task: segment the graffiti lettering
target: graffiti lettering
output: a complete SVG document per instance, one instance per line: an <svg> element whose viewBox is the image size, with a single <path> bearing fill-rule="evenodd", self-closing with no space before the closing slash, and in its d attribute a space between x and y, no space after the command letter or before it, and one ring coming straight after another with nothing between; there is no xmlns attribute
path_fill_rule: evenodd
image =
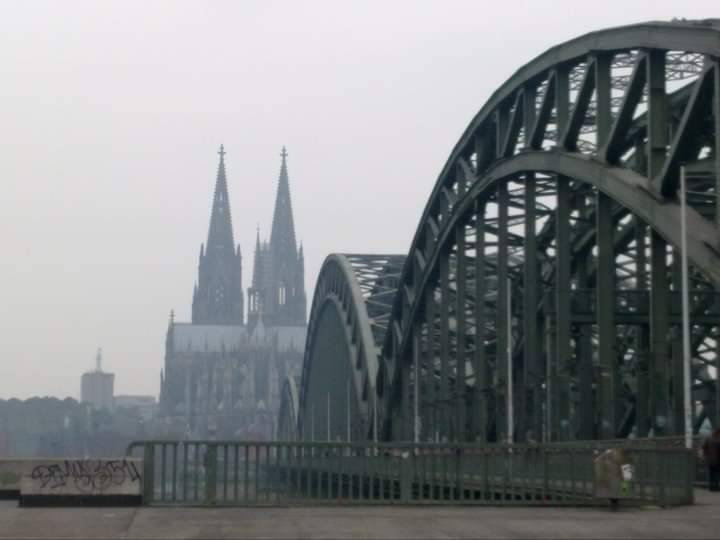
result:
<svg viewBox="0 0 720 540"><path fill-rule="evenodd" d="M68 487L73 487L84 493L101 492L112 486L119 486L126 483L139 482L140 476L136 464L125 459L118 460L65 460L60 464L38 465L31 471L31 478L40 481L40 488L56 489Z"/></svg>

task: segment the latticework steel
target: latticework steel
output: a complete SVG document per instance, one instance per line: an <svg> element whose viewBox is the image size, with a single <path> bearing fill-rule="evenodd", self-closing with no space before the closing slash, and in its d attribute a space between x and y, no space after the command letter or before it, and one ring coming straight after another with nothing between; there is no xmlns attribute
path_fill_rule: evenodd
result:
<svg viewBox="0 0 720 540"><path fill-rule="evenodd" d="M680 434L684 431L680 295L680 212L678 197L680 165L687 169L688 230L687 249L690 265L693 430L720 423L717 334L720 330L720 198L720 20L641 24L595 32L552 48L518 70L485 103L454 148L430 196L407 257L331 255L325 262L315 291L299 399L298 428L303 438L366 438L469 441L587 439ZM507 434L507 400L513 396L515 433Z"/></svg>
<svg viewBox="0 0 720 540"><path fill-rule="evenodd" d="M298 437L305 440L364 439L373 423L371 413L376 410L373 399L381 349L387 332L392 307L405 257L400 255L382 255L334 254L327 258L322 268L316 285L308 331L298 407Z"/></svg>

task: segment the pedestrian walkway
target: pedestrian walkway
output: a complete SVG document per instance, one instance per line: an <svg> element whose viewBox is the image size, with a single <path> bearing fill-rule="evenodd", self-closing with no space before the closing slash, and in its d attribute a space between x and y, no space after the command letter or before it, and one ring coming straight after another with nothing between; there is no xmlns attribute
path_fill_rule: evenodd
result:
<svg viewBox="0 0 720 540"><path fill-rule="evenodd" d="M14 501L0 501L0 538L183 538L194 539L217 538L415 538L419 539L454 538L717 538L720 530L720 494L696 490L696 505L667 509L651 508L630 508L613 511L603 508L473 507L367 506L363 507L223 508L18 508Z"/></svg>

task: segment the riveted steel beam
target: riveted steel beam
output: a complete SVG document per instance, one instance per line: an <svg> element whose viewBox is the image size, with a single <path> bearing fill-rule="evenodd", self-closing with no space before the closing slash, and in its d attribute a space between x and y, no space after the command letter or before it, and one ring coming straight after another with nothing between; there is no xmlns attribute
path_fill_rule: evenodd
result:
<svg viewBox="0 0 720 540"><path fill-rule="evenodd" d="M598 384L598 411L600 415L600 431L602 438L615 438L619 423L619 396L618 365L616 348L615 307L615 276L614 227L612 219L612 199L600 191L597 196L596 224L597 230L597 267L596 282L597 300L599 377Z"/></svg>
<svg viewBox="0 0 720 540"><path fill-rule="evenodd" d="M524 367L522 375L521 395L519 397L520 412L519 419L520 435L524 438L539 423L541 408L541 389L542 375L540 367L541 363L540 355L541 347L540 335L541 331L537 313L540 289L538 251L536 232L537 211L536 180L533 173L529 173L525 176L524 205L525 209L524 254L522 299L523 311L523 331L525 339L524 348Z"/></svg>
<svg viewBox="0 0 720 540"><path fill-rule="evenodd" d="M614 165L618 164L620 158L624 150L627 138L627 134L633 123L633 117L638 105L642 98L647 79L647 63L648 65L647 55L643 54L637 60L632 73L624 96L623 101L614 123L610 134L604 148L600 153L606 161Z"/></svg>
<svg viewBox="0 0 720 540"><path fill-rule="evenodd" d="M506 158L513 155L517 143L520 130L523 125L524 103L524 90L519 90L515 98L510 116L507 122L507 128L503 128L504 135L503 143L501 149L501 156Z"/></svg>
<svg viewBox="0 0 720 540"><path fill-rule="evenodd" d="M596 53L593 59L591 68L595 70L595 84L596 108L595 112L596 132L596 147L601 148L607 144L612 125L611 98L611 73L612 53L604 53Z"/></svg>
<svg viewBox="0 0 720 540"><path fill-rule="evenodd" d="M439 261L440 299L439 327L440 335L440 355L439 408L438 430L442 441L446 440L449 434L450 422L450 395L449 386L450 368L449 364L450 360L450 301L449 254L447 247L443 247L445 252Z"/></svg>
<svg viewBox="0 0 720 540"><path fill-rule="evenodd" d="M720 226L720 195L720 165L720 59L716 58L707 61L712 62L714 76L713 85L713 107L714 121L715 145L713 150L715 162L715 203L716 207L715 216L715 221L716 225ZM717 398L718 408L717 418L720 420L720 398ZM716 378L720 381L720 375Z"/></svg>
<svg viewBox="0 0 720 540"><path fill-rule="evenodd" d="M466 391L466 365L467 359L466 328L467 276L465 226L465 222L460 222L456 227L456 291L455 317L456 323L456 352L455 356L456 376L454 388L455 418L456 427L454 440L465 441L467 437L466 421L467 417L466 404L467 400Z"/></svg>
<svg viewBox="0 0 720 540"><path fill-rule="evenodd" d="M650 409L652 416L652 427L655 434L667 434L669 418L669 310L669 293L670 285L666 263L667 253L667 243L660 235L653 231L650 238L651 244L650 277L651 281L650 300L651 317L650 322L651 355L650 374L651 395Z"/></svg>
<svg viewBox="0 0 720 540"><path fill-rule="evenodd" d="M482 442L487 441L488 399L488 370L485 346L486 340L486 325L485 300L487 289L485 255L485 215L486 207L484 199L476 199L474 206L474 213L476 217L475 236L474 303L475 332L474 371L475 375L474 398L474 412L473 416L474 422L473 432L475 439Z"/></svg>
<svg viewBox="0 0 720 540"><path fill-rule="evenodd" d="M645 324L637 327L637 334L638 356L636 362L636 378L637 382L635 402L635 421L636 435L643 438L649 434L651 425L650 406L650 385L649 374L650 352L651 351L649 325ZM648 290L650 284L648 279L646 250L648 233L648 227L635 217L634 222L634 235L636 255L635 263L636 267L635 287L640 290Z"/></svg>
<svg viewBox="0 0 720 540"><path fill-rule="evenodd" d="M425 352L426 373L427 381L427 408L429 412L426 417L427 419L427 428L426 430L432 441L438 439L438 424L439 418L437 398L438 393L436 347L436 334L437 306L435 298L435 284L430 287L426 287L426 296L425 311L427 331L427 336Z"/></svg>
<svg viewBox="0 0 720 540"><path fill-rule="evenodd" d="M578 140L580 133L582 127L586 121L586 117L596 84L596 79L598 71L596 68L596 57L590 57L587 62L582 82L565 130L560 140L565 150L574 151L578 149Z"/></svg>
<svg viewBox="0 0 720 540"><path fill-rule="evenodd" d="M654 179L654 183L658 190L666 197L673 196L678 188L679 184L679 169L682 164L688 161L697 159L698 152L702 146L702 142L699 137L700 126L710 114L711 108L715 70L712 65L708 65L703 71L695 84L689 101L674 136L663 167L658 177Z"/></svg>
<svg viewBox="0 0 720 540"><path fill-rule="evenodd" d="M495 389L496 399L496 430L500 440L513 435L506 433L506 417L505 410L507 394L507 385L513 382L508 380L508 364L511 360L508 356L508 341L512 338L508 333L508 297L509 293L508 250L508 217L509 199L507 182L499 182L497 186L498 238L496 277L497 281L496 290L497 291L495 308L496 318L496 362L497 384Z"/></svg>
<svg viewBox="0 0 720 540"><path fill-rule="evenodd" d="M535 150L539 150L542 144L548 124L550 120L554 104L557 84L557 76L554 74L549 77L547 88L542 100L538 113L534 120L527 142L527 147Z"/></svg>
<svg viewBox="0 0 720 540"><path fill-rule="evenodd" d="M572 359L571 344L571 328L572 306L570 299L571 285L571 259L572 255L570 240L570 189L569 178L562 176L557 176L557 199L555 219L556 223L555 232L556 243L555 248L555 263L556 267L555 280L555 296L554 355L547 360L556 364L551 371L554 377L552 385L554 393L555 412L556 416L553 420L554 432L560 436L559 429L561 419L570 422L569 388L567 388L569 380L568 375Z"/></svg>

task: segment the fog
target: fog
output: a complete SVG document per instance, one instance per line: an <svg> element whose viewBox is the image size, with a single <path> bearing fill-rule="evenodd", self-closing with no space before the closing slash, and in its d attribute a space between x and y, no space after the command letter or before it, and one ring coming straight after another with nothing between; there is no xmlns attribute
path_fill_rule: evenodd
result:
<svg viewBox="0 0 720 540"><path fill-rule="evenodd" d="M304 244L309 309L316 275L329 252L405 253L429 192L457 138L492 91L516 69L552 45L592 30L647 20L720 16L717 0L573 2L395 1L319 2L41 1L0 1L0 187L0 346L0 398L46 395L79 397L80 373L93 367L96 347L104 347L106 369L116 373L116 393L157 394L169 311L174 308L177 320L189 320L200 243L206 239L220 143L224 145L235 237L244 253L244 287L250 282L256 227L268 238L282 145L286 145L297 236Z"/></svg>

